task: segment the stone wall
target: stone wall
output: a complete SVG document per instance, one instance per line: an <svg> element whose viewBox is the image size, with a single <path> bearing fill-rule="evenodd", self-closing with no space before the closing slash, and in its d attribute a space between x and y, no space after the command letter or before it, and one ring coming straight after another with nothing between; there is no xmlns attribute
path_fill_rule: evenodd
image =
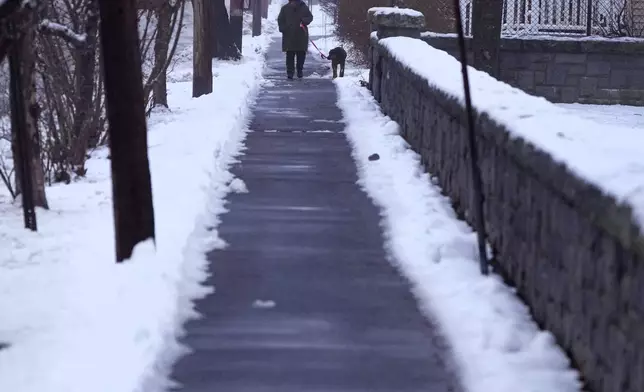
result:
<svg viewBox="0 0 644 392"><path fill-rule="evenodd" d="M578 177L544 151L510 134L507 128L483 112L476 112L477 133L483 180L485 223L500 271L517 289L542 327L552 332L580 370L591 392L644 392L644 252L643 239L634 223L631 211L593 185ZM462 103L448 93L439 89L395 59L382 43L372 38L372 89L384 112L401 126L401 132L414 150L420 154L428 172L436 176L442 189L474 228L473 206L466 125L466 113ZM559 64L565 57L554 53L551 64ZM586 73L592 67L585 63Z"/></svg>
<svg viewBox="0 0 644 392"><path fill-rule="evenodd" d="M553 102L567 103L578 102L582 103L644 105L644 40L604 39L581 39L503 38L501 49L500 79L531 94L544 97ZM436 48L444 50L453 55L458 55L457 39L454 35L423 33L423 39Z"/></svg>

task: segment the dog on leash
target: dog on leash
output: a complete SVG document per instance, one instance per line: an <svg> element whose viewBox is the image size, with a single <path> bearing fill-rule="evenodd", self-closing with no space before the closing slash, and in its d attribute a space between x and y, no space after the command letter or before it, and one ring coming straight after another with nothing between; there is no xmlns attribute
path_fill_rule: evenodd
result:
<svg viewBox="0 0 644 392"><path fill-rule="evenodd" d="M344 77L345 65L347 56L347 52L341 47L337 47L329 51L328 58L331 62L333 73L333 77L334 79L338 77L338 67L339 69L339 77Z"/></svg>

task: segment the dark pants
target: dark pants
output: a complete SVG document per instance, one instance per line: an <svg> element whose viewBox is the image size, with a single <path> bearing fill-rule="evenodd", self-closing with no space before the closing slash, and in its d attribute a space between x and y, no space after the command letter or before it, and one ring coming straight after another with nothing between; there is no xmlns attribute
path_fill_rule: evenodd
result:
<svg viewBox="0 0 644 392"><path fill-rule="evenodd" d="M306 56L306 51L286 51L286 57L287 77L293 77L296 69L298 77L303 77L303 68ZM297 57L297 64L294 62Z"/></svg>

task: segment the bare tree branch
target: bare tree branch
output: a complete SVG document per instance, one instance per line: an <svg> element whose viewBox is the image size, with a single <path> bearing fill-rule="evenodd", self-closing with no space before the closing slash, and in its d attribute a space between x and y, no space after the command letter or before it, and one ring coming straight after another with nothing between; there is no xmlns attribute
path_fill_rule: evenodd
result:
<svg viewBox="0 0 644 392"><path fill-rule="evenodd" d="M61 24L53 22L45 18L39 25L39 30L40 32L56 36L61 38L78 48L84 47L86 44L86 34L80 34L76 33L70 28Z"/></svg>

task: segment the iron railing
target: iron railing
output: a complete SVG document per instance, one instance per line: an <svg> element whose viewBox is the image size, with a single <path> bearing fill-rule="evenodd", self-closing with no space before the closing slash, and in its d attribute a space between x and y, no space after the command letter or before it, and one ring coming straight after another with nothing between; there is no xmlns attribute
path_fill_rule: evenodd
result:
<svg viewBox="0 0 644 392"><path fill-rule="evenodd" d="M507 36L536 35L572 35L625 36L640 37L644 35L644 0L504 0L502 25L502 33ZM473 0L460 0L460 7L465 35L472 35L472 16Z"/></svg>

